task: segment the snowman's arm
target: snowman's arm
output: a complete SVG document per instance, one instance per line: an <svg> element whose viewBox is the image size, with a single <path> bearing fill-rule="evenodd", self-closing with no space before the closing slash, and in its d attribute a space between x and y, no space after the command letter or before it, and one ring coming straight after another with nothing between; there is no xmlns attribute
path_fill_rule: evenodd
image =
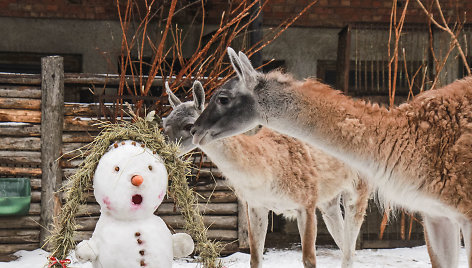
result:
<svg viewBox="0 0 472 268"><path fill-rule="evenodd" d="M75 250L75 254L78 260L82 262L89 261L93 261L97 259L98 255L98 248L97 244L93 238L92 238L88 240L84 240L77 245Z"/></svg>
<svg viewBox="0 0 472 268"><path fill-rule="evenodd" d="M194 248L194 242L191 237L191 236L185 233L179 233L172 235L173 245L173 254L175 258L179 258L188 256L189 255L193 252Z"/></svg>

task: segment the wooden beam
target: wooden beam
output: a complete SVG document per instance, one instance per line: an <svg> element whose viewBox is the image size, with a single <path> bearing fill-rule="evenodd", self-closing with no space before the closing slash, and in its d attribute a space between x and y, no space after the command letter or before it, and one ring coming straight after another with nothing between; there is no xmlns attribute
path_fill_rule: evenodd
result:
<svg viewBox="0 0 472 268"><path fill-rule="evenodd" d="M41 111L27 110L5 109L0 109L0 122L15 122L36 123L40 123L41 119Z"/></svg>
<svg viewBox="0 0 472 268"><path fill-rule="evenodd" d="M40 110L41 101L39 99L19 98L14 98L10 97L6 98L4 97L0 97L0 108L7 109L15 109L36 110Z"/></svg>
<svg viewBox="0 0 472 268"><path fill-rule="evenodd" d="M349 25L344 27L339 34L338 39L337 61L336 70L336 89L341 90L346 94L348 93L349 83L350 60L351 40L351 26Z"/></svg>
<svg viewBox="0 0 472 268"><path fill-rule="evenodd" d="M61 206L61 201L60 196L57 192L61 186L62 180L62 171L59 164L56 160L61 156L62 148L64 97L64 77L63 58L59 56L51 56L42 58L41 86L42 90L41 109L41 166L42 170L41 197L41 222L40 245L44 246L54 227L54 218L58 216Z"/></svg>
<svg viewBox="0 0 472 268"><path fill-rule="evenodd" d="M29 176L40 177L41 175L41 170L40 168L36 168L16 167L8 167L0 166L0 174L8 176L14 176L12 177L19 176Z"/></svg>
<svg viewBox="0 0 472 268"><path fill-rule="evenodd" d="M39 241L39 230L17 229L0 229L0 244L29 243L38 243Z"/></svg>
<svg viewBox="0 0 472 268"><path fill-rule="evenodd" d="M25 123L23 124L11 124L13 125L5 124L0 124L0 136L16 136L35 137L39 137L40 135L40 125L36 124L33 124Z"/></svg>
<svg viewBox="0 0 472 268"><path fill-rule="evenodd" d="M0 150L31 151L39 151L41 147L41 141L39 137L1 137L0 140Z"/></svg>
<svg viewBox="0 0 472 268"><path fill-rule="evenodd" d="M241 201L243 200L238 200L238 241L239 245L238 245L240 249L249 249L248 226L247 202Z"/></svg>
<svg viewBox="0 0 472 268"><path fill-rule="evenodd" d="M10 151L0 150L0 163L5 164L18 164L39 165L41 162L41 157L40 152L26 151ZM0 139L0 143L1 141L3 139Z"/></svg>
<svg viewBox="0 0 472 268"><path fill-rule="evenodd" d="M19 229L21 228L26 229L39 228L39 223L38 223L40 218L37 216L3 216L1 217L0 218L0 229Z"/></svg>

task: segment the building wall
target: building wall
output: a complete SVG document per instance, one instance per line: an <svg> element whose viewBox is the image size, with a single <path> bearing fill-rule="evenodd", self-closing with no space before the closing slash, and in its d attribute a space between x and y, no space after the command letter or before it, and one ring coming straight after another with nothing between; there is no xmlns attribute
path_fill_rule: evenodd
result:
<svg viewBox="0 0 472 268"><path fill-rule="evenodd" d="M63 53L74 54L81 54L83 58L83 72L90 73L117 73L118 60L121 50L121 30L119 22L111 20L33 19L0 17L0 34L3 40L0 44L0 52L30 52L59 54ZM279 60L284 60L288 71L294 73L296 77L302 78L316 75L316 60L321 59L336 60L337 40L337 34L340 29L330 28L290 28L271 44L264 49L264 58L268 60L273 58ZM198 31L194 31L197 33L186 38L188 42L184 52L190 56L198 40ZM213 28L209 26L207 30Z"/></svg>
<svg viewBox="0 0 472 268"><path fill-rule="evenodd" d="M56 18L99 20L117 20L117 1L113 0L27 0L20 1L14 0L2 0L0 4L0 17ZM310 10L297 21L295 25L307 27L320 26L340 27L353 22L389 22L392 5L392 0L319 0ZM264 22L268 25L277 25L286 19L292 17L313 1L309 0L271 0L264 8ZM207 22L218 23L220 19L222 11L227 9L229 0L207 0L205 9ZM445 16L453 15L456 11L470 13L472 6L472 1L450 0L440 0ZM410 1L406 20L411 23L424 23L426 18L416 1ZM405 6L405 0L397 0L399 10ZM178 8L186 5L189 1L178 1ZM124 9L126 1L119 1L121 9ZM200 5L193 5L192 10L198 9ZM181 18L185 19L188 14L180 14ZM235 6L241 1L232 1ZM136 1L137 3L142 5L143 1ZM426 4L431 1L421 1Z"/></svg>

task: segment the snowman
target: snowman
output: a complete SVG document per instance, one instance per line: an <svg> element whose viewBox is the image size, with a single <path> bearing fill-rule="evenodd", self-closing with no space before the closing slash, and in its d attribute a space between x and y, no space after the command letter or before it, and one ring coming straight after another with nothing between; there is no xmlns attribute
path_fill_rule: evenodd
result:
<svg viewBox="0 0 472 268"><path fill-rule="evenodd" d="M94 195L101 208L101 214L91 239L83 241L77 245L75 252L77 258L81 261L91 261L94 268L147 267L156 267L163 268L172 267L173 257L183 257L193 253L194 243L190 236L184 233L172 235L163 220L154 214L166 194L168 179L168 175L163 161L159 155L137 142L128 140L114 143L99 161L93 179Z"/></svg>

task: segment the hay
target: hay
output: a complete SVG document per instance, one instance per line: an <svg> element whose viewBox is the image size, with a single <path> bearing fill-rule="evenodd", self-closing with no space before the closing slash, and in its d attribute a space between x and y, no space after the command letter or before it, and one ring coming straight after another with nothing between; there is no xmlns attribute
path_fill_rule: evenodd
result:
<svg viewBox="0 0 472 268"><path fill-rule="evenodd" d="M134 123L123 121L115 124L104 122L98 124L102 130L92 143L88 144L79 155L86 158L80 165L75 174L70 177L65 187L66 201L56 221L55 229L48 242L52 247L52 256L60 260L66 259L71 249L75 248L75 243L73 239L74 233L78 226L75 219L81 205L85 204L87 197L92 190L93 178L94 173L100 159L107 151L110 145L119 140L132 140L142 143L148 148L157 152L164 161L168 172L170 183L169 193L180 210L186 222L185 228L195 241L195 248L200 256L199 260L203 267L221 267L221 263L217 260L222 247L222 243L210 241L207 237L207 230L204 225L203 218L198 209L196 193L188 187L186 177L189 173L189 162L178 157L178 145L166 143L164 137L156 125L138 117ZM62 267L58 264L53 265L57 267Z"/></svg>

